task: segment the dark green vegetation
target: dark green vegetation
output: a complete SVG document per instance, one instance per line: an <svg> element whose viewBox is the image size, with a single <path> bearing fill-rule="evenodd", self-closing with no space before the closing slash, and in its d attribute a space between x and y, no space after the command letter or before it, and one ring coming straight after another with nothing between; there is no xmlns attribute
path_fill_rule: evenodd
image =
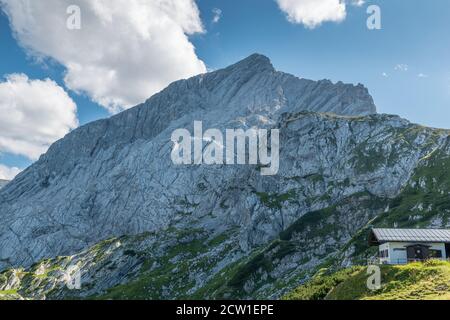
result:
<svg viewBox="0 0 450 320"><path fill-rule="evenodd" d="M283 205L284 202L289 201L295 199L296 196L295 191L292 190L287 193L283 194L273 194L261 193L257 193L262 203L267 207L273 209L281 209Z"/></svg>

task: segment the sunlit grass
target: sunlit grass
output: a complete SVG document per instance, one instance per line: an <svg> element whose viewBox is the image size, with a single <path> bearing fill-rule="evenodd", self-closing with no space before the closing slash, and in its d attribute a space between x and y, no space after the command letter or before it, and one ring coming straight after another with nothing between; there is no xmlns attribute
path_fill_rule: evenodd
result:
<svg viewBox="0 0 450 320"><path fill-rule="evenodd" d="M450 262L432 260L424 263L415 263L399 266L381 266L381 280L382 286L380 290L374 291L369 290L366 285L368 277L366 267L355 267L351 269L345 269L335 273L327 275L318 275L308 283L298 288L283 298L293 300L315 300L319 299L336 300L445 300L450 299Z"/></svg>

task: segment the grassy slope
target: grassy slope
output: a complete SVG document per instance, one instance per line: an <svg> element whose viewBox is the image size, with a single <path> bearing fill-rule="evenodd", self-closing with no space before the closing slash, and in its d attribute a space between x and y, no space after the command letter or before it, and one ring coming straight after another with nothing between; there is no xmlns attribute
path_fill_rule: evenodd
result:
<svg viewBox="0 0 450 320"><path fill-rule="evenodd" d="M320 273L314 277L311 281L300 287L283 297L287 300L446 300L450 299L450 263L438 261L429 261L423 264L421 263L415 263L402 266L382 266L382 288L377 291L372 291L368 290L366 284L368 276L366 273L366 268L360 266L342 270L332 274L327 275Z"/></svg>

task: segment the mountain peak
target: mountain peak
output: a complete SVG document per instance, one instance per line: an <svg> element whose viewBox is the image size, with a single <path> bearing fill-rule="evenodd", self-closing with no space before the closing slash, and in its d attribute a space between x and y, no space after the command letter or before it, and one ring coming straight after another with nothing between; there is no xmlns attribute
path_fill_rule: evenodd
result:
<svg viewBox="0 0 450 320"><path fill-rule="evenodd" d="M267 70L274 71L275 70L269 58L263 55L256 53L255 53L242 60L231 66L228 68L237 69L248 69L263 70Z"/></svg>
<svg viewBox="0 0 450 320"><path fill-rule="evenodd" d="M51 146L48 152L39 160L0 191L0 212L3 219L0 225L0 270L10 265L27 266L43 258L70 254L85 249L87 245L118 235L162 231L171 223L178 223L181 211L203 216L212 210L211 203L241 203L226 186L246 185L247 179L256 173L255 167L249 166L226 167L225 174L221 166L207 167L175 166L171 160L171 133L180 128L191 128L193 123L200 120L209 128L218 128L222 132L228 129L275 128L287 125L283 120L282 114L296 114L303 111L354 116L373 114L376 110L373 100L365 89L351 85L334 84L330 81L313 81L276 71L266 56L254 54L230 67L176 82L152 97L143 104L107 119L97 121L78 128ZM251 246L273 236L281 222L276 222L273 226L255 234L249 231L243 246ZM238 222L244 210L258 217L267 213L261 204L256 209L236 207L231 212ZM282 173L287 177L308 175L315 166L314 161L304 166L298 164L298 171ZM218 205L218 225L205 222L215 228L223 225L230 213L226 207ZM328 131L335 126L324 127L325 121L312 120L297 125L307 128L316 127ZM209 181L213 196L199 197L204 193L194 181ZM316 147L308 145L301 149L305 152L298 155L299 161L310 159L309 154ZM303 143L285 149L295 154ZM292 166L291 157L286 155L285 171ZM258 178L250 189L257 190L262 182ZM269 194L277 192L278 188L260 189ZM242 203L246 203L255 196L247 194ZM348 132L345 128L336 135L341 139L340 135ZM370 127L363 127L362 132L371 131ZM325 149L325 153L342 152ZM307 130L302 135L310 136ZM285 180L280 173L280 182Z"/></svg>

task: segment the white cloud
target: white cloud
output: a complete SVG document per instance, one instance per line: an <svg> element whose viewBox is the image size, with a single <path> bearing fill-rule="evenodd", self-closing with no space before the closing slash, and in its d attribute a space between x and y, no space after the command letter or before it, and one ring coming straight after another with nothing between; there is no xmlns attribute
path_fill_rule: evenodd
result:
<svg viewBox="0 0 450 320"><path fill-rule="evenodd" d="M222 10L217 8L215 8L211 11L213 12L213 17L212 22L214 23L218 23L222 17Z"/></svg>
<svg viewBox="0 0 450 320"><path fill-rule="evenodd" d="M390 76L385 72L384 73L383 71L382 76L386 78Z"/></svg>
<svg viewBox="0 0 450 320"><path fill-rule="evenodd" d="M406 64L399 64L397 65L393 68L397 71L405 72L409 70L409 66Z"/></svg>
<svg viewBox="0 0 450 320"><path fill-rule="evenodd" d="M10 180L15 179L13 178L21 172L21 171L19 168L15 167L8 167L1 164L0 165L0 179L3 180Z"/></svg>
<svg viewBox="0 0 450 320"><path fill-rule="evenodd" d="M5 81L0 82L0 151L25 156L35 161L51 144L79 125L76 115L76 105L64 90L53 81L49 79L41 80L30 80L25 74L13 74L6 77Z"/></svg>
<svg viewBox="0 0 450 320"><path fill-rule="evenodd" d="M419 73L418 76L420 78L428 78L428 75L427 75L423 73Z"/></svg>
<svg viewBox="0 0 450 320"><path fill-rule="evenodd" d="M313 29L325 22L342 22L346 17L347 13L346 8L347 4L358 6L363 5L366 1L362 0L286 0L276 0L281 10L286 13L289 21L293 23L302 24L308 28Z"/></svg>
<svg viewBox="0 0 450 320"><path fill-rule="evenodd" d="M34 57L50 57L67 67L65 81L68 88L77 92L85 93L95 101L114 112L136 105L176 80L189 77L206 71L205 65L197 56L188 35L204 32L198 9L194 0L94 0L0 0L4 10L8 16L17 39ZM81 30L69 30L66 26L68 15L66 11L69 5L78 5L81 10Z"/></svg>

